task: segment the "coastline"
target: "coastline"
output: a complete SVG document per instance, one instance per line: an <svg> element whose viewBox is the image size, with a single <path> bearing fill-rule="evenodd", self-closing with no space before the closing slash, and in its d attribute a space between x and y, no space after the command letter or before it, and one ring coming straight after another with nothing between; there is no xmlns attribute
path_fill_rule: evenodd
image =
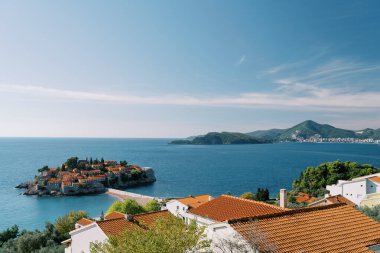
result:
<svg viewBox="0 0 380 253"><path fill-rule="evenodd" d="M143 195L125 191L115 189L111 188L107 188L104 194L106 194L114 197L120 201L122 201L130 199L135 200L138 204L143 205L147 205L145 204L152 200L156 200L160 202L164 200L163 199L149 196Z"/></svg>

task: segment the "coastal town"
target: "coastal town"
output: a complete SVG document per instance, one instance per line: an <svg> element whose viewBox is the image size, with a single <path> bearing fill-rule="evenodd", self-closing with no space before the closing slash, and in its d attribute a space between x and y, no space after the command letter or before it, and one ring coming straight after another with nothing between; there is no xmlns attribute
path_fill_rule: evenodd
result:
<svg viewBox="0 0 380 253"><path fill-rule="evenodd" d="M189 225L193 223L202 228L205 239L209 242L206 251L192 251L196 252L209 252L222 253L227 252L264 253L287 252L285 253L304 252L312 253L329 252L344 253L351 252L380 253L380 223L360 212L357 208L372 207L380 204L380 173L376 173L346 181L341 180L335 185L330 185L326 187L327 194L321 198L312 198L306 193L300 193L296 198L296 202L306 204L302 207L293 208L289 206L289 194L286 189L281 189L278 198L274 204L225 194L215 197L208 194L168 200L161 203L161 210L133 215L116 211L110 212L106 216L94 219L88 218L82 218L76 222L75 229L70 232L70 238L62 242L65 246L65 253L98 252L102 251L91 251L93 244L97 242L107 243L110 238L117 238L122 236L123 232L140 228L151 230L157 221L174 217L178 218L185 224Z"/></svg>
<svg viewBox="0 0 380 253"><path fill-rule="evenodd" d="M59 167L52 168L47 166L42 167L38 171L40 175L36 175L33 181L18 185L16 188L23 188L27 189L24 195L72 195L85 194L102 193L106 191L107 187L118 188L125 188L139 185L152 183L156 180L153 169L148 167L143 168L135 164L129 165L126 160L118 162L114 160L95 159L91 159L80 160L76 157L71 157Z"/></svg>

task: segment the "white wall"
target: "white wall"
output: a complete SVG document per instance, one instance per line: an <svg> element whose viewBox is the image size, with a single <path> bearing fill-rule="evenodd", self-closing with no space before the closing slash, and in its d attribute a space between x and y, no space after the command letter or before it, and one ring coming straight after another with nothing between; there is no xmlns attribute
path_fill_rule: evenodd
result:
<svg viewBox="0 0 380 253"><path fill-rule="evenodd" d="M254 250L245 240L238 232L236 232L228 223L223 222L219 223L215 223L207 227L205 232L208 239L212 241L211 248L212 252L217 253L222 253L226 252L235 253L245 252L254 253L259 253ZM238 245L238 247L235 246Z"/></svg>
<svg viewBox="0 0 380 253"><path fill-rule="evenodd" d="M367 179L367 194L378 193L380 192L380 184Z"/></svg>
<svg viewBox="0 0 380 253"><path fill-rule="evenodd" d="M107 237L102 230L98 227L96 223L94 223L75 230L70 232L71 238L72 239L71 244L71 253L90 253L90 243L93 242L104 242L108 239Z"/></svg>
<svg viewBox="0 0 380 253"><path fill-rule="evenodd" d="M357 181L353 181L349 183L342 184L342 196L348 199L358 205L360 205L360 203L365 197L366 199L367 190L366 181L368 181L364 179L364 180Z"/></svg>
<svg viewBox="0 0 380 253"><path fill-rule="evenodd" d="M166 207L169 212L176 216L181 218L186 217L187 212L188 208L189 207L183 204L177 200L172 200L167 203L166 202Z"/></svg>

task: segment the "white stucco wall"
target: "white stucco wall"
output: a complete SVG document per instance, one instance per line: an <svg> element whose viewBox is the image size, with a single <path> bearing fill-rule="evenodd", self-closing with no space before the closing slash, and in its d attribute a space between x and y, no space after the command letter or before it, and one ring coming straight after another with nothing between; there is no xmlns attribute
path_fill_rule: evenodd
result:
<svg viewBox="0 0 380 253"><path fill-rule="evenodd" d="M367 194L380 193L380 184L367 179Z"/></svg>
<svg viewBox="0 0 380 253"><path fill-rule="evenodd" d="M358 205L359 205L362 200L366 198L367 190L366 181L368 181L364 179L364 180L357 181L353 181L349 183L342 184L342 196L348 199Z"/></svg>
<svg viewBox="0 0 380 253"><path fill-rule="evenodd" d="M71 242L71 253L89 253L90 251L90 243L93 242L104 242L108 239L107 237L102 230L98 227L96 223L95 223L88 225L70 232L71 237L72 241Z"/></svg>
<svg viewBox="0 0 380 253"><path fill-rule="evenodd" d="M251 247L240 234L233 229L228 223L223 222L219 222L208 226L205 232L208 239L212 241L211 248L212 252L217 253L222 253L226 252L235 253L241 253L241 248L230 247L231 245L236 244L240 245L240 247L244 247L244 252L255 253L260 253L255 251Z"/></svg>
<svg viewBox="0 0 380 253"><path fill-rule="evenodd" d="M187 209L188 211L188 206L187 206L183 204L177 200L170 200L166 205L167 210L174 215L181 218L184 217L186 217Z"/></svg>

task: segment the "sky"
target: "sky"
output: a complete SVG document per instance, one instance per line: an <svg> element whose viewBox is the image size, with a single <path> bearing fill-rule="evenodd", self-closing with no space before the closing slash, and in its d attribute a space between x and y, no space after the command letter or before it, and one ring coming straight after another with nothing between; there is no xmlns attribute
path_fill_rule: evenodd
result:
<svg viewBox="0 0 380 253"><path fill-rule="evenodd" d="M215 131L249 132L260 129L287 128L308 119L348 129L380 128L380 1L373 0L287 1L223 1L219 0L169 1L73 1L11 1L3 0L0 4L0 137L183 137Z"/></svg>

